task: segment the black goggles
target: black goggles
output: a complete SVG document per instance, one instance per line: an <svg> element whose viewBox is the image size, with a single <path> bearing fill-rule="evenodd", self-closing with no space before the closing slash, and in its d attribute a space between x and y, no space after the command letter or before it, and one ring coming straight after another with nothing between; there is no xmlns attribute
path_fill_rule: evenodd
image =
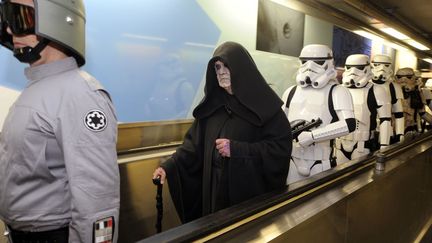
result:
<svg viewBox="0 0 432 243"><path fill-rule="evenodd" d="M35 34L35 12L33 7L16 3L13 3L9 1L5 1L0 3L0 25L2 35L6 32L6 28L9 27L11 31L14 35L18 35Z"/></svg>
<svg viewBox="0 0 432 243"><path fill-rule="evenodd" d="M345 66L346 70L350 70L352 68L357 68L357 69L362 71L366 69L365 68L369 66L369 64L365 64L367 65L347 65Z"/></svg>
<svg viewBox="0 0 432 243"><path fill-rule="evenodd" d="M396 75L397 80L398 79L402 79L401 78L405 77L409 79L410 79L414 76L412 75Z"/></svg>
<svg viewBox="0 0 432 243"><path fill-rule="evenodd" d="M322 58L310 57L311 58L305 57L301 57L299 58L302 64L302 65L306 63L308 61L312 61L321 66L325 63L325 61L332 59L332 57L326 57Z"/></svg>

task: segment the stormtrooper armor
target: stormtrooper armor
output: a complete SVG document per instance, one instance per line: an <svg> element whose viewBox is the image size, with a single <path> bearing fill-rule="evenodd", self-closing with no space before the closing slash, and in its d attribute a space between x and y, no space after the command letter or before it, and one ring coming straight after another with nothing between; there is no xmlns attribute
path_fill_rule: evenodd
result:
<svg viewBox="0 0 432 243"><path fill-rule="evenodd" d="M423 95L426 101L426 104L431 111L432 109L432 87L431 87L427 85L426 85L422 88L421 88ZM431 78L430 80L432 80Z"/></svg>
<svg viewBox="0 0 432 243"><path fill-rule="evenodd" d="M389 145L391 130L391 106L390 97L383 87L369 82L373 75L371 69L368 55L359 54L355 54L348 57L345 64L345 71L343 74L343 86L347 87L350 92L353 99L354 111L356 122L356 127L354 132L342 137L336 139L336 155L338 164L369 154L371 151L376 150L379 145L380 147ZM377 136L374 132L377 126L377 116L379 119L379 141Z"/></svg>
<svg viewBox="0 0 432 243"><path fill-rule="evenodd" d="M396 76L396 82L402 86L403 90L404 97L403 104L403 108L405 119L405 133L410 132L421 132L421 119L422 119L429 123L432 123L432 115L431 115L425 111L426 100L423 94L420 90L416 76L412 68L402 68L397 71Z"/></svg>
<svg viewBox="0 0 432 243"><path fill-rule="evenodd" d="M332 160L334 138L345 135L354 130L355 124L351 95L347 89L337 84L332 52L330 48L324 45L307 45L301 50L300 59L302 63L296 78L297 85L291 87L286 90L283 96L284 104L284 109L289 121L303 120L310 121L319 118L322 120L322 124L318 127L309 131L305 131L301 132L297 139L293 141L293 148L287 184L294 182L320 172L331 168L334 164Z"/></svg>
<svg viewBox="0 0 432 243"><path fill-rule="evenodd" d="M424 87L424 82L422 80L421 76L421 72L418 70L414 70L414 74L416 79L416 83L420 89Z"/></svg>
<svg viewBox="0 0 432 243"><path fill-rule="evenodd" d="M403 115L403 105L402 107L403 94L402 89L399 84L393 82L393 78L392 61L391 57L384 55L379 54L374 56L371 62L372 64L372 71L373 75L372 80L373 83L382 86L386 91L386 92L390 97L391 102L393 119L392 130L392 143L398 142L403 140L404 129L405 127L405 123Z"/></svg>
<svg viewBox="0 0 432 243"><path fill-rule="evenodd" d="M428 79L425 83L421 90L426 102L426 108L425 108L427 113L432 113L432 79ZM422 127L423 131L430 130L431 130L432 126L432 124L430 123L424 123Z"/></svg>

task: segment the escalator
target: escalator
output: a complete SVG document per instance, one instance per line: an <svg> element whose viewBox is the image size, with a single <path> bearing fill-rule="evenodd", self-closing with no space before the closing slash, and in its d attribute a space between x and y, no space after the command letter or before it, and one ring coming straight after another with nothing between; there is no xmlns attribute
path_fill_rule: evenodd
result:
<svg viewBox="0 0 432 243"><path fill-rule="evenodd" d="M163 233L156 234L155 228L156 216L155 186L151 184L151 174L160 161L171 154L176 146L155 148L135 153L126 153L118 155L122 181L121 188L120 242L213 242L431 242L432 206L432 133L425 133L420 136L408 138L402 143L391 146L384 150L364 158L346 163L302 181L292 184L284 190L263 195L232 207L183 225L179 221L168 193L168 187L164 186L164 206Z"/></svg>

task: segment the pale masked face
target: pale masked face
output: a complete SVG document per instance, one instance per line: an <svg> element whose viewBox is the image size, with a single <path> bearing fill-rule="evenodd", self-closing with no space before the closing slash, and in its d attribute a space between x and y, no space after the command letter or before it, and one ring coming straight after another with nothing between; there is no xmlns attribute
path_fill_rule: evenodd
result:
<svg viewBox="0 0 432 243"><path fill-rule="evenodd" d="M217 78L218 82L220 87L224 88L229 94L232 94L231 84L231 80L230 71L226 65L222 62L220 61L216 61L214 65Z"/></svg>

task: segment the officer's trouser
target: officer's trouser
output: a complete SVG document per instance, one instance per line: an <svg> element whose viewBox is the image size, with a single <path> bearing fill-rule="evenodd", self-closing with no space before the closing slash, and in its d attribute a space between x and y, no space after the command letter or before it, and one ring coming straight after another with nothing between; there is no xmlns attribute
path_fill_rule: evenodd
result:
<svg viewBox="0 0 432 243"><path fill-rule="evenodd" d="M70 228L66 227L54 230L39 232L29 232L13 230L12 228L8 227L10 235L11 240L12 238L12 243L68 243L69 229Z"/></svg>

